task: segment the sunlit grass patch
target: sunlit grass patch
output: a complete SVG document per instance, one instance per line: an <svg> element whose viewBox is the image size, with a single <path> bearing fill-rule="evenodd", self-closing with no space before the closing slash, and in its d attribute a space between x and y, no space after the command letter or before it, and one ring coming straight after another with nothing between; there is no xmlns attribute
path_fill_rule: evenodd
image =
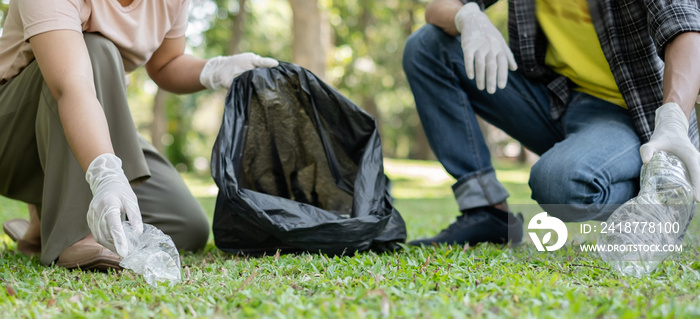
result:
<svg viewBox="0 0 700 319"><path fill-rule="evenodd" d="M169 318L190 317L224 318L237 317L357 317L498 318L502 317L565 318L590 317L654 318L691 317L700 315L700 261L697 248L690 249L682 260L672 258L664 262L654 274L644 278L623 277L614 273L592 253L580 251L577 242L569 241L560 251L540 253L530 244L512 248L496 245L426 247L422 249L409 247L397 252L385 254L363 253L352 256L328 256L319 254L279 255L251 258L229 255L218 250L211 239L203 252L181 254L183 283L170 287L164 284L153 287L132 272L88 273L43 266L36 259L15 253L15 244L3 233L0 242L0 318L25 318L62 317L66 318L143 317ZM410 171L402 173L386 168L393 181L392 192L403 189L414 193L396 196L394 204L406 221L409 238L432 235L453 221L458 212L450 187L452 181L417 177L419 173ZM527 184L527 168L497 165L497 171L514 199L521 198L523 205L513 205L531 215L538 210L532 202ZM185 179L211 217L214 205L210 177L185 174ZM24 204L0 198L0 220L27 216ZM398 161L392 164L427 168L430 173L442 168L435 162ZM444 196L420 197L419 190L430 184L435 190L445 188ZM699 227L696 220L690 228L694 234Z"/></svg>

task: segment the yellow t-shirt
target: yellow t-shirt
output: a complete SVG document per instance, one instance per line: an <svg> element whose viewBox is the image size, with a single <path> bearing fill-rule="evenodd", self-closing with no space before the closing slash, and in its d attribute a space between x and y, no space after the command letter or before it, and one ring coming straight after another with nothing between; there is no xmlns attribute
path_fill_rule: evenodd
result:
<svg viewBox="0 0 700 319"><path fill-rule="evenodd" d="M549 42L544 63L556 72L569 78L577 85L574 89L597 97L626 108L626 105L614 79L608 63L605 57L593 25L586 0L536 0L536 17Z"/></svg>

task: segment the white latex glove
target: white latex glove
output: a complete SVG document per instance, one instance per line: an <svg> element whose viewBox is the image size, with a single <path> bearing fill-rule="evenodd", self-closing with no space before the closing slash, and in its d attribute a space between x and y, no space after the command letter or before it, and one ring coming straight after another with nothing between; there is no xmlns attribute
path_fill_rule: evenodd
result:
<svg viewBox="0 0 700 319"><path fill-rule="evenodd" d="M221 56L212 58L208 60L200 74L200 83L207 88L211 89L230 88L234 78L246 71L261 67L274 67L279 64L277 60L271 58L263 57L253 53L248 52L229 56Z"/></svg>
<svg viewBox="0 0 700 319"><path fill-rule="evenodd" d="M517 67L514 57L504 38L475 2L470 2L461 7L455 17L455 27L461 34L461 45L463 50L466 73L469 79L476 79L477 89L482 90L487 89L487 93L494 94L497 86L502 89L506 86L509 69L515 71Z"/></svg>
<svg viewBox="0 0 700 319"><path fill-rule="evenodd" d="M641 146L640 153L643 163L648 163L651 159L655 151L660 150L676 155L679 159L685 163L689 173L694 191L694 196L696 201L700 201L700 154L693 145L688 135L689 121L680 106L675 103L667 103L656 109L655 128L649 142Z"/></svg>
<svg viewBox="0 0 700 319"><path fill-rule="evenodd" d="M122 161L113 154L106 153L95 158L88 168L86 178L94 195L88 210L87 217L88 225L97 243L102 245L123 257L128 254L128 243L122 226L121 213L124 212L136 231L141 234L143 230L142 220L136 197L121 167Z"/></svg>

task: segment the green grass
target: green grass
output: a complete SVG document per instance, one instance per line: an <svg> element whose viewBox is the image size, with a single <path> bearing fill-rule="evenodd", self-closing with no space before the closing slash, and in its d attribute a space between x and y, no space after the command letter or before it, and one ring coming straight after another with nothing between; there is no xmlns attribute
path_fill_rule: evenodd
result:
<svg viewBox="0 0 700 319"><path fill-rule="evenodd" d="M700 315L700 276L697 250L686 252L690 260L668 260L651 276L640 279L620 276L612 272L596 257L580 251L575 243L568 243L564 249L551 253L538 253L531 243L512 249L494 245L432 247L423 249L409 248L399 252L381 255L365 253L350 257L329 257L317 254L271 256L260 258L233 257L219 251L211 241L203 252L182 254L183 283L170 287L164 284L153 287L132 272L92 273L42 266L37 259L14 253L15 245L2 233L0 247L0 318L19 317L120 317L131 318L154 317L424 317L588 317L684 317ZM436 163L388 160L387 171L393 182L392 190L396 197L395 205L406 221L409 238L432 235L451 222L458 212L449 187L453 182ZM526 168L503 163L497 173L512 194L511 203L530 205ZM207 211L212 213L214 201L210 179L187 176L186 180ZM27 216L24 204L0 198L0 220ZM427 170L429 174L419 174L419 167Z"/></svg>

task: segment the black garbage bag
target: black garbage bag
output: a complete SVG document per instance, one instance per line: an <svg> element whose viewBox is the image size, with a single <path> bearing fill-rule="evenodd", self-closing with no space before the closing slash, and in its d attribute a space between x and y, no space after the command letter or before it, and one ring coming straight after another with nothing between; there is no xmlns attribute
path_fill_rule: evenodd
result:
<svg viewBox="0 0 700 319"><path fill-rule="evenodd" d="M223 251L253 255L299 252L320 252L330 254L352 254L357 251L385 251L399 249L406 236L404 220L394 208L388 189L388 180L384 174L381 143L375 120L364 111L303 67L281 62L279 67L257 69L244 73L235 79L226 99L223 122L212 153L212 176L219 188L214 215L213 230L216 246Z"/></svg>

